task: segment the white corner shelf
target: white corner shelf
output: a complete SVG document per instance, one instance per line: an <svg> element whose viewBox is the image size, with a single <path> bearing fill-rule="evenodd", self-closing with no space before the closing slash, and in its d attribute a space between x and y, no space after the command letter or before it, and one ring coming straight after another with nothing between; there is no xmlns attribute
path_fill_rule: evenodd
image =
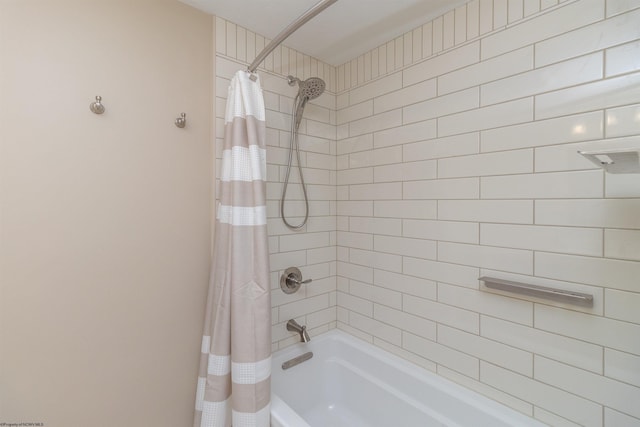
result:
<svg viewBox="0 0 640 427"><path fill-rule="evenodd" d="M636 148L631 149L606 150L594 151L577 151L593 163L602 168L607 172L615 174L634 173L640 173L640 149Z"/></svg>

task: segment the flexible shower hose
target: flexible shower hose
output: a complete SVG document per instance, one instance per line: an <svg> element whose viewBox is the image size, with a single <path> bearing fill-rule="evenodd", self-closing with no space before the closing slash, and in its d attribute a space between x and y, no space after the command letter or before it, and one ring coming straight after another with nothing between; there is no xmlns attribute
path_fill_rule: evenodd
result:
<svg viewBox="0 0 640 427"><path fill-rule="evenodd" d="M295 99L294 104L295 111L292 120L288 163L286 175L283 187L280 208L281 217L285 225L292 230L300 230L307 222L309 214L309 205L306 187L304 180L300 159L300 152L298 138L298 131L301 120L304 107L307 101L307 98L298 94ZM290 224L287 220L284 213L285 199L290 176L294 147L296 152L297 164L305 202L305 216L303 221L297 225Z"/></svg>

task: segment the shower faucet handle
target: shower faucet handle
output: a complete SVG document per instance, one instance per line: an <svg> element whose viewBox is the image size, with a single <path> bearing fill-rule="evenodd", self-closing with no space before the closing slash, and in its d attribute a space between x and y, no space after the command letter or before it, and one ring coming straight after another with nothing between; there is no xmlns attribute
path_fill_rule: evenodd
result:
<svg viewBox="0 0 640 427"><path fill-rule="evenodd" d="M299 285L306 284L312 282L312 279L309 279L301 281L292 275L288 275L290 276L287 279L288 281L293 282L296 284L301 284Z"/></svg>
<svg viewBox="0 0 640 427"><path fill-rule="evenodd" d="M285 270L281 277L280 282L281 289L287 294L295 293L299 289L302 284L307 284L313 281L312 279L302 280L302 275L299 269L295 267L290 267Z"/></svg>

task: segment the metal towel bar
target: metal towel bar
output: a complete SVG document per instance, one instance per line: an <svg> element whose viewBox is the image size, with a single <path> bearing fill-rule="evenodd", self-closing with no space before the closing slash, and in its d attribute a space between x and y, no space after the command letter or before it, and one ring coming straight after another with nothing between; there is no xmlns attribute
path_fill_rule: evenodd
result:
<svg viewBox="0 0 640 427"><path fill-rule="evenodd" d="M520 294L549 299L555 301L587 306L593 306L593 295L583 293L527 284L484 276L479 278L480 281L483 281L486 287Z"/></svg>
<svg viewBox="0 0 640 427"><path fill-rule="evenodd" d="M282 365L282 369L285 370L297 365L310 359L314 356L312 352L308 352L301 355L284 362Z"/></svg>

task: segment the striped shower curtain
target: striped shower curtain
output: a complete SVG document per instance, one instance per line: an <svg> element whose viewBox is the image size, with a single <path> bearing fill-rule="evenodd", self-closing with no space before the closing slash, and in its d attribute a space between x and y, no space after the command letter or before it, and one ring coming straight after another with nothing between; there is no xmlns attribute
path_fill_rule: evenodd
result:
<svg viewBox="0 0 640 427"><path fill-rule="evenodd" d="M271 313L266 215L266 158L264 101L259 79L253 82L246 71L238 71L232 79L228 94L225 118L225 134L220 177L220 190L215 229L215 244L202 346L202 351L196 398L195 427L268 427L270 423L271 323Z"/></svg>

